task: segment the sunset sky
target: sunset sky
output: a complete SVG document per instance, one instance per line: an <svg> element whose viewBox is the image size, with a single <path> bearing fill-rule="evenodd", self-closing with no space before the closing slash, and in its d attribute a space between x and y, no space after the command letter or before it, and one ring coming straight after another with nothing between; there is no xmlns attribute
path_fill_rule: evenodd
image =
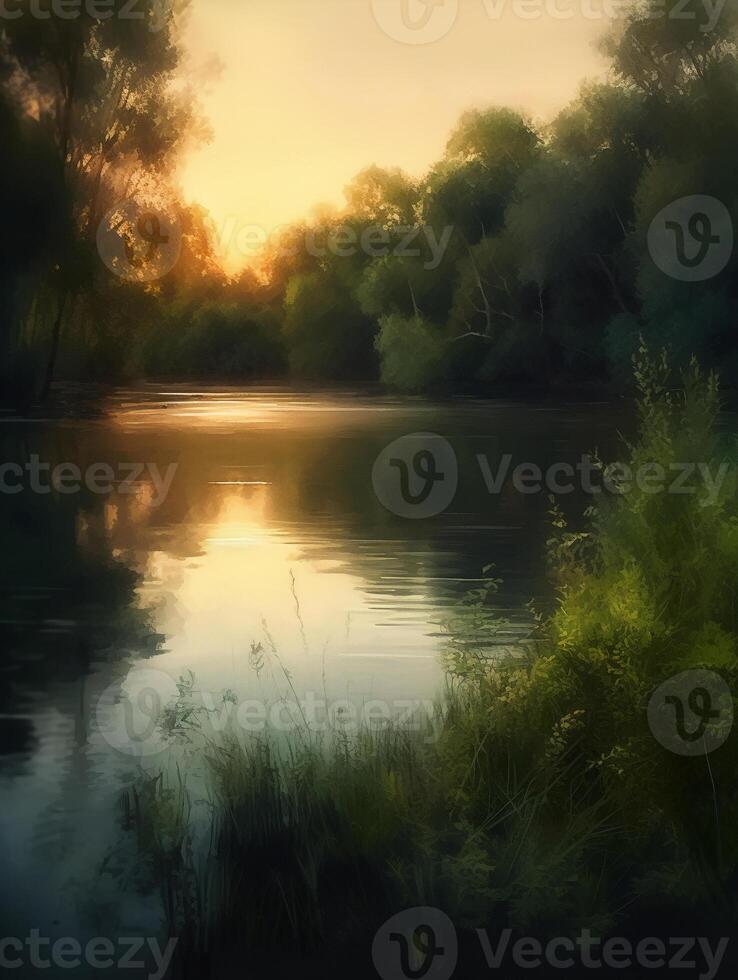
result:
<svg viewBox="0 0 738 980"><path fill-rule="evenodd" d="M537 14L534 0L459 0L455 18L451 6L432 14L451 18L448 33L432 43L406 44L388 35L379 23L392 24L403 0L195 0L185 33L190 72L213 133L212 142L191 152L184 160L180 176L186 198L206 206L219 228L257 225L268 231L306 215L319 203L343 204L342 190L355 173L371 163L400 167L417 176L442 154L447 138L463 109L496 104L521 108L543 122L575 95L582 79L603 75L606 63L594 45L608 24L583 13L599 9L598 1L542 0ZM234 268L244 263L232 241L227 250L227 266ZM420 0L407 0L412 16L424 14ZM554 9L573 14L567 20L551 15Z"/></svg>

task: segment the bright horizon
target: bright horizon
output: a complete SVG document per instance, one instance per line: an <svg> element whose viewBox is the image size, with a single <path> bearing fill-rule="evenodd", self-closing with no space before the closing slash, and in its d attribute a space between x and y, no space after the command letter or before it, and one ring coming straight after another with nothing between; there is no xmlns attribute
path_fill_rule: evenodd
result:
<svg viewBox="0 0 738 980"><path fill-rule="evenodd" d="M407 45L387 35L380 27L370 0L248 0L235 8L233 0L194 0L185 32L189 74L198 80L200 101L213 134L211 142L189 151L178 172L185 198L206 208L218 229L228 229L231 241L222 262L231 273L249 262L234 244L238 231L253 225L267 232L308 216L317 205L344 206L343 189L358 172L372 164L400 168L418 177L442 156L448 138L463 110L494 105L520 109L538 123L547 122L576 95L583 80L604 76L607 63L594 44L607 28L607 20L587 18L579 0L540 1L540 18L524 19L519 11L536 8L536 0L476 0L460 0L455 21L444 37L431 43ZM378 14L396 9L402 0L374 0ZM572 11L571 19L557 19L550 10ZM499 19L492 17L493 2L498 5Z"/></svg>

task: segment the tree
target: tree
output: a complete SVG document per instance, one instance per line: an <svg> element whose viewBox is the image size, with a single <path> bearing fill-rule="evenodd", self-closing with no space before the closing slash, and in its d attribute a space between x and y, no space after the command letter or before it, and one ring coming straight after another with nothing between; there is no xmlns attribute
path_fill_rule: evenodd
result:
<svg viewBox="0 0 738 980"><path fill-rule="evenodd" d="M448 142L444 159L429 174L422 220L436 228L453 224L460 240L472 245L489 235L495 234L502 227L505 212L520 177L533 164L540 150L540 138L523 117L507 109L466 112Z"/></svg>
<svg viewBox="0 0 738 980"><path fill-rule="evenodd" d="M4 22L0 59L4 89L19 116L34 116L55 147L71 212L74 236L54 251L38 289L53 298L48 363L41 387L44 394L53 380L64 321L80 321L87 291L100 271L95 254L95 234L101 217L116 201L141 195L153 198L160 194L167 170L184 139L192 137L196 129L186 124L192 120L192 101L188 93L175 90L171 83L179 59L172 12L161 24L162 5L146 0L138 6L141 18L122 17L123 0L114 0L111 16L100 19L82 8L74 18L63 18L48 10L48 18L24 16Z"/></svg>
<svg viewBox="0 0 738 980"><path fill-rule="evenodd" d="M376 347L381 359L381 379L387 386L406 393L427 391L443 379L447 370L447 345L438 326L428 322L419 315L404 317L398 314L391 314L380 319L380 330L376 340Z"/></svg>
<svg viewBox="0 0 738 980"><path fill-rule="evenodd" d="M35 324L42 314L40 298L35 295L36 282L51 269L54 258L69 238L70 217L61 168L54 147L41 127L32 119L18 117L0 90L0 142L13 150L3 154L0 163L0 206L3 216L4 231L0 247L0 402L28 407L31 377L38 367L33 350ZM25 321L29 326L25 333L20 327Z"/></svg>
<svg viewBox="0 0 738 980"><path fill-rule="evenodd" d="M389 170L373 165L360 172L345 189L344 193L347 203L347 211L353 220L370 225L377 225L388 229L394 226L410 225L414 223L419 202L419 189L416 181L411 180L398 168Z"/></svg>
<svg viewBox="0 0 738 980"><path fill-rule="evenodd" d="M286 289L283 331L290 370L295 377L309 381L330 380L369 380L377 377L376 356L373 348L374 326L372 321L358 312L353 292L353 271L346 259L338 259L325 268L308 273L300 273L290 279Z"/></svg>

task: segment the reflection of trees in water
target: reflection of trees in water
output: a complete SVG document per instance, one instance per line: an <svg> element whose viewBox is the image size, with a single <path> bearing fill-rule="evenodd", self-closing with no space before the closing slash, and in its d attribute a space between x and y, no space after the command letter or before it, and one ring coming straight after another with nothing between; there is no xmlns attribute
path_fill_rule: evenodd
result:
<svg viewBox="0 0 738 980"><path fill-rule="evenodd" d="M180 466L165 502L155 508L144 484L137 495L33 494L0 495L0 517L6 549L0 570L0 635L3 641L2 669L8 681L0 693L0 714L14 713L31 692L88 675L90 663L143 655L155 649L157 642L135 600L136 583L149 555L160 551L180 560L200 555L230 496L244 501L255 523L294 541L309 559L329 559L361 578L378 601L420 594L447 602L460 594L489 562L505 583L500 603L517 606L546 588L541 557L548 529L546 495L524 496L507 485L499 497L487 494L475 456L482 451L494 460L510 452L516 462L533 461L543 466L605 444L597 435L613 431L612 413L591 410L559 412L461 404L377 411L379 399L347 415L329 410L283 417L271 428L267 423L214 432L168 422L139 428L94 423L55 427L5 446L2 458L23 463L33 452L50 463L74 460L83 469L98 461L156 461L162 469L175 460ZM370 474L375 457L394 437L415 430L436 431L450 439L459 458L459 490L448 512L432 520L402 520L388 513L374 496ZM575 496L562 502L574 513L589 502ZM221 486L222 481L248 481L269 486ZM18 726L7 738L24 738Z"/></svg>
<svg viewBox="0 0 738 980"><path fill-rule="evenodd" d="M213 439L201 433L167 433L168 453L180 462L171 493L161 507L134 514L121 500L110 535L114 546L133 561L144 552L164 551L171 557L185 559L200 555L229 498L238 497L255 522L296 543L307 558L334 561L365 581L370 594L417 595L420 579L431 599L436 589L460 591L453 581L479 575L483 566L500 558L509 570L518 558L527 567L536 553L532 540L537 533L524 514L511 513L519 503L529 512L546 510L523 501L503 501L501 518L495 514L489 524L508 524L519 529L516 536L504 529L491 533L468 527L479 504L475 486L460 507L436 520L410 521L395 518L376 500L371 483L372 463L389 438L383 433L352 434L323 432L306 434L261 432L220 435ZM238 480L265 484L269 486L213 485ZM490 559L490 549L499 553Z"/></svg>
<svg viewBox="0 0 738 980"><path fill-rule="evenodd" d="M128 654L142 655L155 650L156 642L143 615L132 606L137 575L116 555L105 530L106 498L84 492L66 495L34 493L25 488L22 493L0 496L0 526L5 547L0 569L0 639L5 683L0 686L0 714L22 713L32 700L44 702L56 687L85 680L93 664L118 660ZM87 736L83 689L76 709L79 740ZM23 463L30 453L23 447L4 446L4 458Z"/></svg>
<svg viewBox="0 0 738 980"><path fill-rule="evenodd" d="M138 459L178 460L179 468L169 496L161 507L131 516L131 508L121 509L110 537L124 554L159 550L183 559L202 554L204 543L221 516L226 500L237 495L256 522L296 542L309 558L333 560L364 580L370 595L402 597L424 592L430 599L452 600L491 562L504 581L502 602L515 607L547 591L543 557L550 506L545 494L526 496L514 491L510 479L500 495L488 495L475 454L488 453L493 469L504 453L512 454L514 464L532 461L543 467L599 448L604 452L613 442L613 411L589 407L565 412L536 407L414 403L380 412L381 398L346 417L340 412L297 412L281 423L216 427L212 431L173 424L171 409L155 424L118 434L130 455L135 444ZM460 478L456 499L446 513L430 520L402 520L387 512L375 497L370 474L377 455L393 439L413 431L436 431L450 440L458 456ZM577 516L590 501L576 494L561 501L566 510ZM223 486L233 481L265 483L269 486Z"/></svg>
<svg viewBox="0 0 738 980"><path fill-rule="evenodd" d="M82 916L86 923L117 915L118 887L102 878L99 868L106 848L105 834L115 834L117 783L125 778L127 764L102 751L90 734L97 698L106 687L127 674L131 659L153 654L160 641L134 600L138 575L115 552L107 530L110 502L104 497L83 492L68 495L34 493L27 489L20 494L0 495L0 531L5 547L0 568L0 770L7 778L6 813L27 825L17 832L29 840L30 851L2 859L0 913L4 921L18 923L18 936L61 915L70 932L79 928L80 903L90 906ZM46 437L34 448L4 440L2 459L24 463L32 452L51 462L77 459L74 445Z"/></svg>

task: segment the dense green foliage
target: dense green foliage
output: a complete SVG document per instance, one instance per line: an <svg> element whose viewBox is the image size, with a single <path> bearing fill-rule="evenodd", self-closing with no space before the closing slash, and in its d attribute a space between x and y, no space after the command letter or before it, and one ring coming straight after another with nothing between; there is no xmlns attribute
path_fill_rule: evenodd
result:
<svg viewBox="0 0 738 980"><path fill-rule="evenodd" d="M286 744L276 736L234 734L202 741L212 782L212 821L204 838L214 847L206 864L192 861L195 821L188 816L185 787L170 788L160 775L135 794L140 841L169 903L170 926L183 935L192 969L228 965L229 949L282 951L364 942L385 918L399 909L427 904L445 910L459 926L509 926L531 936L568 935L587 924L598 933L655 935L683 920L691 933L735 928L738 855L735 729L715 752L686 758L663 747L649 729L646 707L659 684L682 670L704 668L719 673L734 691L738 675L738 510L734 486L726 484L718 495L652 493L634 487L591 516L584 531L571 533L556 510L550 553L559 596L552 614L539 617L535 639L503 654L489 642L506 625L493 616L488 603L499 583L491 577L462 603L448 625L448 684L434 729L325 736L304 729ZM635 362L640 414L640 438L630 449L630 463L709 462L713 467L736 454L719 442L717 382L691 364L678 391L671 387L666 364L640 351ZM181 698L165 715L168 734L190 736L199 729L188 696L193 684L182 683Z"/></svg>
<svg viewBox="0 0 738 980"><path fill-rule="evenodd" d="M158 34L139 21L7 21L2 32L3 95L0 130L19 147L19 156L3 159L2 186L13 228L4 245L0 299L7 380L29 401L40 393L54 372L67 377L107 379L148 376L248 379L284 374L299 380L381 380L402 391L473 390L488 393L523 385L624 386L640 334L654 346L669 345L682 364L695 352L707 367L719 364L730 382L738 348L735 338L737 256L717 275L700 283L684 283L661 272L648 252L647 231L661 208L687 195L713 195L735 214L738 161L738 12L728 4L713 25L701 8L693 18L677 17L679 0L639 3L602 44L613 62L609 82L585 85L577 99L544 128L506 108L467 111L450 137L444 157L419 179L370 165L346 189L346 210L324 209L269 243L257 269L229 279L217 262L214 232L202 210L174 204L168 174L186 143L205 136L186 93L171 84L179 59L174 19ZM94 255L95 228L112 203L125 197L177 206L183 234L183 254L173 271L149 285L117 280Z"/></svg>

